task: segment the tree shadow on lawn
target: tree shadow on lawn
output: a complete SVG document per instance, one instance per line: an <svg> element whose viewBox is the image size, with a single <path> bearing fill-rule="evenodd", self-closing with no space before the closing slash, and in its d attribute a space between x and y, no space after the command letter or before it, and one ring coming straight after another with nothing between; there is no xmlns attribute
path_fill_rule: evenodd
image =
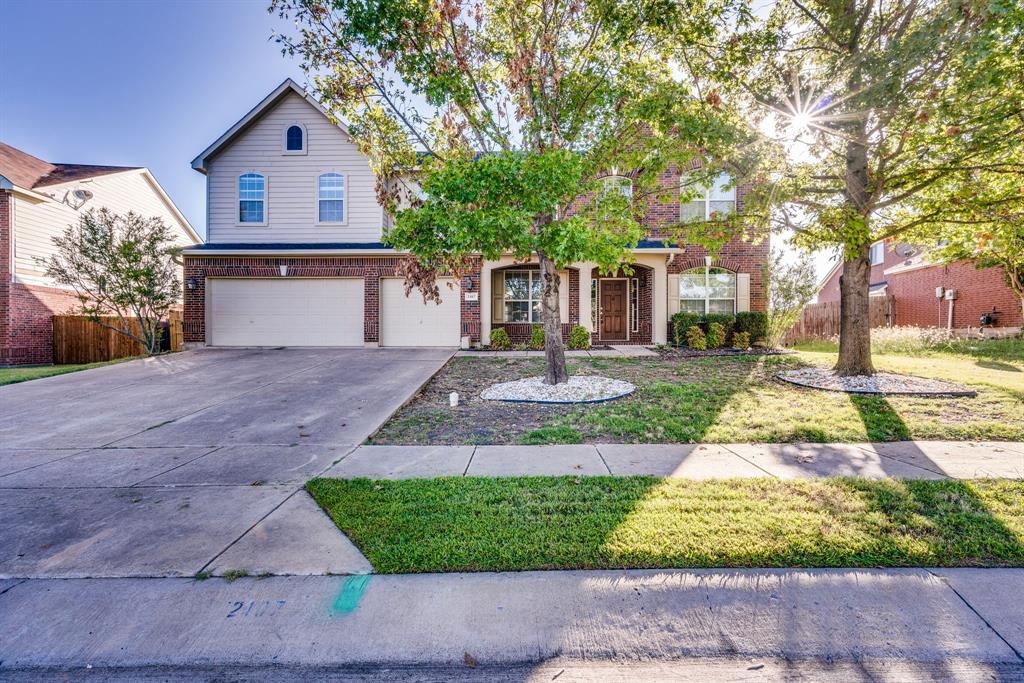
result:
<svg viewBox="0 0 1024 683"><path fill-rule="evenodd" d="M864 426L869 441L875 442L888 441L906 441L912 438L911 431L899 414L884 396L849 394L850 401L856 410Z"/></svg>
<svg viewBox="0 0 1024 683"><path fill-rule="evenodd" d="M307 488L381 573L571 569L729 567L1024 566L1024 482L1006 480L971 482L954 481L837 479L780 481L771 478L703 481L646 477L517 477L384 481L315 479Z"/></svg>

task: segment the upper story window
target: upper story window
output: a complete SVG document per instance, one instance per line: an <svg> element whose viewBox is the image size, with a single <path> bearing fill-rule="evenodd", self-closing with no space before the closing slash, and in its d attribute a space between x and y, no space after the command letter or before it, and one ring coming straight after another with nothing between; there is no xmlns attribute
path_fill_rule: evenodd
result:
<svg viewBox="0 0 1024 683"><path fill-rule="evenodd" d="M283 146L285 154L305 154L307 138L305 127L299 123L291 123L285 127L283 135Z"/></svg>
<svg viewBox="0 0 1024 683"><path fill-rule="evenodd" d="M318 175L318 223L343 223L345 219L345 175L333 172Z"/></svg>
<svg viewBox="0 0 1024 683"><path fill-rule="evenodd" d="M239 176L238 183L238 190L239 208L238 219L240 223L265 223L266 212L265 208L266 188L266 179L264 175L257 173L246 173Z"/></svg>
<svg viewBox="0 0 1024 683"><path fill-rule="evenodd" d="M626 176L614 175L610 175L603 178L603 192L608 193L613 191L617 191L627 198L632 198L633 190L632 179Z"/></svg>
<svg viewBox="0 0 1024 683"><path fill-rule="evenodd" d="M699 219L708 220L723 215L735 213L736 209L736 187L730 187L732 180L728 174L722 173L715 180L712 186L701 186L696 188L685 187L685 175L683 183L688 195L695 188L698 195L690 201L680 204L680 220L688 220Z"/></svg>
<svg viewBox="0 0 1024 683"><path fill-rule="evenodd" d="M871 245L870 250L870 262L872 266L882 264L884 260L884 240Z"/></svg>
<svg viewBox="0 0 1024 683"><path fill-rule="evenodd" d="M736 310L736 273L722 268L708 267L698 267L681 273L679 286L680 310L699 314L714 313L734 314Z"/></svg>

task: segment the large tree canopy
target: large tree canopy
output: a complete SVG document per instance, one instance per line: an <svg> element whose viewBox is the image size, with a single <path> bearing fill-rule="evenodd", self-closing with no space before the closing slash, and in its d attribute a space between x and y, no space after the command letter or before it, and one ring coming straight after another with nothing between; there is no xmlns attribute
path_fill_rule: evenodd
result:
<svg viewBox="0 0 1024 683"><path fill-rule="evenodd" d="M543 311L548 383L567 379L558 310L558 268L580 261L592 261L608 271L620 266L643 233L639 222L650 198L667 192L657 176L670 168L683 169L699 158L704 164L681 197L725 167L738 176L752 175L756 166L749 128L712 93L702 93L696 73L665 56L667 46L711 40L752 20L743 3L730 0L696 0L685 5L646 0L640 2L535 0L456 1L275 0L273 9L296 20L297 36L280 36L285 52L299 56L325 106L343 119L377 174L379 199L397 218L384 239L417 257L406 269L407 286L418 285L427 297L436 297L435 274L464 271L477 254L490 259L509 253L523 259L536 254L544 278ZM620 172L631 177L631 194L610 191L603 178ZM671 201L679 201L679 188L671 186Z"/></svg>
<svg viewBox="0 0 1024 683"><path fill-rule="evenodd" d="M882 239L933 236L952 225L990 225L996 208L1004 213L1024 203L1024 165L1020 154L1024 131L1024 12L1014 0L780 0L764 23L735 42L692 51L713 70L719 54L742 54L717 72L733 101L740 102L765 131L793 140L788 166L779 172L780 208L773 214L778 226L795 230L797 243L810 248L837 248L845 261L841 284L840 374L871 374L868 292L871 244ZM996 181L999 189L979 189L979 178Z"/></svg>

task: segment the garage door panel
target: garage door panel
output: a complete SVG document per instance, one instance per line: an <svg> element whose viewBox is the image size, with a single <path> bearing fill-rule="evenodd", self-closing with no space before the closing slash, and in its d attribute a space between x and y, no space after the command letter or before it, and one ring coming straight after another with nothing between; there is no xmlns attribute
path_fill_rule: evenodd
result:
<svg viewBox="0 0 1024 683"><path fill-rule="evenodd" d="M380 338L382 346L459 346L461 338L461 291L458 286L448 287L457 281L451 278L439 278L438 283L442 301L440 305L430 302L425 303L418 289L413 289L406 298L403 279L397 278L386 278L381 280L380 293Z"/></svg>
<svg viewBox="0 0 1024 683"><path fill-rule="evenodd" d="M215 279L209 280L207 289L208 325L208 344L224 346L361 346L363 342L363 280L359 278Z"/></svg>

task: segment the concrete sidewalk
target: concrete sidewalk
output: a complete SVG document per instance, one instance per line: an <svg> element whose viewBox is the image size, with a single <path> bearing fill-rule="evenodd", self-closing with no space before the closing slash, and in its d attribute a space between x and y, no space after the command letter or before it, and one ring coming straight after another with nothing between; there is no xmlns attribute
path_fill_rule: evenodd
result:
<svg viewBox="0 0 1024 683"><path fill-rule="evenodd" d="M914 479L1024 477L1024 442L944 442L913 441L907 442L839 444L732 444L664 445L608 444L532 446L359 446L320 476L347 478L363 477L393 479L450 476L583 475L650 475L700 479L765 477L798 478L841 476Z"/></svg>
<svg viewBox="0 0 1024 683"><path fill-rule="evenodd" d="M302 666L306 676L325 666L364 672L367 667L442 667L465 672L469 661L487 679L513 666L523 681L535 670L557 677L552 660L567 666L625 663L715 662L732 674L800 672L801 662L843 667L844 680L905 680L924 670L927 680L1017 678L1024 675L1024 626L1015 597L1024 594L1024 570L1001 569L907 570L780 570L588 571L334 577L280 577L257 579L191 581L183 579L38 580L0 584L0 678L69 671L77 681L88 665L94 675L116 678L116 667L136 667L129 678L137 681L148 668L174 673L172 668L246 666L251 674ZM424 676L418 680L445 680L448 676Z"/></svg>

